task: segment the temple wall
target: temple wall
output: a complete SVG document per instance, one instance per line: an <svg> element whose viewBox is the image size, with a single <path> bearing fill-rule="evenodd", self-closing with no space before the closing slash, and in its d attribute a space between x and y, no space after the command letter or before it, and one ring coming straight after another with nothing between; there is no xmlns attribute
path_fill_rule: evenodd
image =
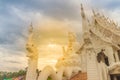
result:
<svg viewBox="0 0 120 80"><path fill-rule="evenodd" d="M82 72L87 72L87 58L86 60L87 56L85 49L84 48L81 52L80 56L81 58L81 64Z"/></svg>
<svg viewBox="0 0 120 80"><path fill-rule="evenodd" d="M105 48L105 53L106 53L108 57L109 63L111 66L114 62L115 64L115 59L113 53L114 55L114 52L112 46L108 45L106 45Z"/></svg>
<svg viewBox="0 0 120 80"><path fill-rule="evenodd" d="M87 53L87 72L88 80L99 80L99 73L98 75L99 72L97 63L98 63L96 58L96 54L93 49L92 50L88 50Z"/></svg>
<svg viewBox="0 0 120 80"><path fill-rule="evenodd" d="M94 34L91 34L91 39L95 50L96 54L100 52L102 50L100 49L105 49L105 52L104 52L106 56L108 56L109 63L110 65L114 63L115 61L114 55L113 55L115 51L114 50L111 44L108 43L102 40L100 39L102 38L100 38Z"/></svg>

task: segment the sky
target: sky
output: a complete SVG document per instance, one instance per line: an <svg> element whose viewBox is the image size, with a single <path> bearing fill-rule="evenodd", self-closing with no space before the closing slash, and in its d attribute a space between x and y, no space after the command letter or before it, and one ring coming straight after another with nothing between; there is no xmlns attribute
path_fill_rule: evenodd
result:
<svg viewBox="0 0 120 80"><path fill-rule="evenodd" d="M39 48L39 63L38 65L41 70L45 65L50 65L54 66L58 58L62 55L62 51L61 47L67 45L67 32L70 31L74 32L76 35L77 40L79 43L82 30L81 22L80 9L80 4L82 3L84 7L87 16L91 16L92 14L92 9L93 9L97 12L99 12L106 15L106 17L108 17L113 20L119 25L120 19L120 0L0 0L0 71L17 71L21 69L25 69L27 66L27 60L28 58L26 57L27 51L25 50L25 46L27 41L28 35L28 29L31 23L32 22L34 29L34 34L35 44L37 44Z"/></svg>

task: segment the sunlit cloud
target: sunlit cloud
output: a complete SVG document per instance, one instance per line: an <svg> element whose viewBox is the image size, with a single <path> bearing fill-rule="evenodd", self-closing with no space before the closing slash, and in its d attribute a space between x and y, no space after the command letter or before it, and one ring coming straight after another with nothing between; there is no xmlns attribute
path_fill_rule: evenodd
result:
<svg viewBox="0 0 120 80"><path fill-rule="evenodd" d="M1 65L0 70L9 71L16 71L20 69L23 69L28 66L27 64L27 60L26 55L27 51L25 49L25 45L27 41L28 32L28 28L31 22L33 23L34 31L34 41L36 45L37 43L39 50L39 69L43 69L42 68L47 65L51 65L54 66L57 60L61 55L62 57L62 46L66 46L67 44L67 33L70 31L75 32L76 36L78 42L80 41L82 29L80 11L80 4L82 3L84 6L87 17L91 17L92 13L92 9L95 9L96 12L100 12L106 15L112 19L119 24L120 18L120 13L119 15L120 9L120 5L119 7L120 1L118 0L69 0L28 0L1 0L0 3L1 7L0 8L0 67ZM75 43L78 44L80 44L79 43Z"/></svg>

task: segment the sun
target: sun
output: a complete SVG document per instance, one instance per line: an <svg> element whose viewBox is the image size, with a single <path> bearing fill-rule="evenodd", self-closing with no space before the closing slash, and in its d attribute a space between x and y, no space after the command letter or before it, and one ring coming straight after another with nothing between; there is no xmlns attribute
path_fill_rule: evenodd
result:
<svg viewBox="0 0 120 80"><path fill-rule="evenodd" d="M49 43L48 46L50 48L56 48L57 46L57 44L53 43Z"/></svg>

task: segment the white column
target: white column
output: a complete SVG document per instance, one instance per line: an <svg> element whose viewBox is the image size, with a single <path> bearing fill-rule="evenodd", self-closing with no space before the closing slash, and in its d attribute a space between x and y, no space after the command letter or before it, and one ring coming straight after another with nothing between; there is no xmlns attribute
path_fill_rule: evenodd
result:
<svg viewBox="0 0 120 80"><path fill-rule="evenodd" d="M119 61L118 53L116 51L115 54L116 62L120 62Z"/></svg>
<svg viewBox="0 0 120 80"><path fill-rule="evenodd" d="M37 61L38 63L37 59L32 59L34 60L29 60L28 69L27 68L26 80L36 80L37 76L36 70L37 68Z"/></svg>

